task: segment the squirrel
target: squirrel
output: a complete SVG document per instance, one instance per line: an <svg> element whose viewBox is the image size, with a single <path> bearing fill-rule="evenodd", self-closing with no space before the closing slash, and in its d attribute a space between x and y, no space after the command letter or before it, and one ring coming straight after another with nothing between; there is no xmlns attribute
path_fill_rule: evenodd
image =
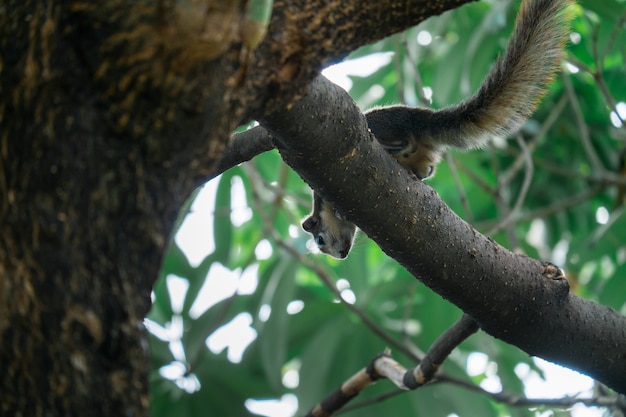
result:
<svg viewBox="0 0 626 417"><path fill-rule="evenodd" d="M322 199L320 195L314 192L313 195L313 209L312 214L305 219L302 224L303 229L313 235L315 243L321 251L335 258L340 259L346 258L352 246L356 232L356 226L352 223L348 221L338 212L334 209L330 203Z"/></svg>
<svg viewBox="0 0 626 417"><path fill-rule="evenodd" d="M397 105L377 108L367 111L365 115L369 129L381 145L404 167L414 174L418 179L423 180L433 175L447 148L452 147L462 150L480 148L493 136L507 136L517 131L534 111L558 70L569 30L568 25L571 15L564 10L575 0L523 0L515 24L514 30L504 54L498 58L476 93L459 104L438 110ZM322 252L339 259L345 258L351 249L356 231L356 227L340 215L330 204L314 193L313 212L303 221L302 228L313 235L315 243Z"/></svg>

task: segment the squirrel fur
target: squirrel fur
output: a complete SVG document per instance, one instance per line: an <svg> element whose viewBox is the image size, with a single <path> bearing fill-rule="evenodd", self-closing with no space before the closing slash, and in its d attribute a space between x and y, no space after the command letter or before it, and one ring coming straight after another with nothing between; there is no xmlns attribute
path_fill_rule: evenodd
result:
<svg viewBox="0 0 626 417"><path fill-rule="evenodd" d="M565 11L575 0L523 0L515 24L514 30L504 54L500 56L475 94L459 104L438 110L400 105L375 108L365 113L369 129L381 145L403 166L422 180L433 175L436 167L449 147L465 150L483 147L492 136L505 137L517 131L533 113L559 68L569 29L570 14ZM330 204L314 193L314 210L303 223L303 228L314 236L315 242L321 251L339 259L345 258L351 249L356 228L353 224L342 218Z"/></svg>

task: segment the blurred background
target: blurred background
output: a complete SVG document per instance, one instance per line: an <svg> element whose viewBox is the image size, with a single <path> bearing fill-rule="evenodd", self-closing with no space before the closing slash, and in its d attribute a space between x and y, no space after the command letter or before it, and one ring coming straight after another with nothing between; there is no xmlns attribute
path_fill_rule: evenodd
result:
<svg viewBox="0 0 626 417"><path fill-rule="evenodd" d="M417 281L362 233L347 260L338 261L319 253L299 223L311 210L311 191L273 150L230 170L197 190L184 208L153 294L154 307L145 321L151 335L152 361L152 416L236 416L257 415L279 417L300 416L386 348L391 338L415 353L427 351L431 343L461 316L461 311ZM463 154L452 151L428 183L466 221L507 248L563 267L575 293L626 313L626 222L624 210L626 128L625 1L585 1L577 6L564 69L531 119L514 138L495 138L488 148ZM429 20L412 29L356 51L346 62L326 69L323 74L350 92L362 109L398 103L438 108L457 103L473 94L509 40L519 1L480 1ZM556 407L548 400L528 406L511 405L517 396L541 399L572 397L593 398L605 392L587 377L534 358L479 331L455 350L441 369L457 382L437 382L400 395L391 383L383 379L360 394L345 416L609 416L612 410L583 405ZM414 360L392 349L393 357L409 369L416 365Z"/></svg>

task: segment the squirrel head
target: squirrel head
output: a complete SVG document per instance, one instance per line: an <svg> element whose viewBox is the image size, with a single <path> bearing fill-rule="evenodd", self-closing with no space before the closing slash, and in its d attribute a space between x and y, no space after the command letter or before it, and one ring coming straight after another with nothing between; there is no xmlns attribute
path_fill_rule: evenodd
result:
<svg viewBox="0 0 626 417"><path fill-rule="evenodd" d="M314 241L320 251L338 259L345 259L352 247L356 231L356 226L352 223L346 220L338 213L334 209L330 204L323 201L318 210L317 208L303 221L302 225L303 229L313 235Z"/></svg>

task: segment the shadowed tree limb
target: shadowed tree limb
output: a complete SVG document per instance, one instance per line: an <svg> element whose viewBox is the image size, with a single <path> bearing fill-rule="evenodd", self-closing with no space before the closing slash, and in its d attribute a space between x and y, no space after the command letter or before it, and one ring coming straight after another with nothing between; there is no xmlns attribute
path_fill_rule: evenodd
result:
<svg viewBox="0 0 626 417"><path fill-rule="evenodd" d="M320 76L312 85L311 93L295 106L259 120L272 134L284 160L296 170L312 188L379 244L381 248L421 281L473 317L483 330L534 355L586 373L620 392L626 392L626 318L609 308L571 294L567 282L554 266L513 253L479 233L453 213L432 189L409 175L389 156L367 131L364 118L347 94Z"/></svg>
<svg viewBox="0 0 626 417"><path fill-rule="evenodd" d="M412 370L405 373L403 380L403 384L410 389L414 389L431 381L439 369L444 360L449 356L453 349L479 329L478 324L468 315L464 314L460 319L443 333L431 346L426 355L417 367Z"/></svg>
<svg viewBox="0 0 626 417"><path fill-rule="evenodd" d="M274 148L271 135L265 129L260 126L256 126L245 131L233 135L212 173L211 179L227 170L239 164L250 160L259 154L270 150Z"/></svg>

